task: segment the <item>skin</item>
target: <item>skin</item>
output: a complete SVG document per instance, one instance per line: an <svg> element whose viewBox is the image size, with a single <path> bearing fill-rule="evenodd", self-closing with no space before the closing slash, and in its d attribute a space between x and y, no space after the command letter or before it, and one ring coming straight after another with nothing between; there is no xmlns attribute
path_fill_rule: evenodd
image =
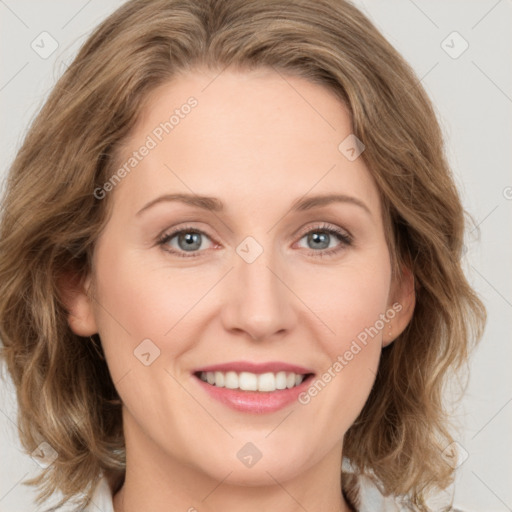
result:
<svg viewBox="0 0 512 512"><path fill-rule="evenodd" d="M337 148L352 131L350 117L341 102L329 90L298 77L283 76L271 70L243 72L227 69L219 75L203 70L191 71L154 91L125 148L121 161L142 145L150 133L192 95L199 103L115 188L105 200L113 201L111 216L95 247L93 270L82 287L68 283L69 326L80 336L100 335L111 375L122 400L127 462L125 485L114 497L115 512L187 510L214 511L349 511L339 487L344 435L361 411L374 382L382 348L400 334L410 320L414 305L412 278L407 272L400 285L392 281L378 190L361 157L351 163ZM372 325L397 301L403 308L307 406L295 403L277 412L257 415L235 411L207 396L191 373L200 366L239 360L288 362L312 368L318 377L328 370L364 328ZM136 215L146 204L164 193L191 193L219 198L225 205L224 212L212 212L177 202L161 202ZM181 226L205 231L197 257L180 257L165 248L188 254L175 236L166 246L157 244L159 236ZM368 210L349 202L334 203L299 212L291 212L293 202L306 196L336 193L358 198ZM328 234L329 249L318 248L306 235L324 225L342 230L353 238L351 246ZM161 354L147 367L133 355L137 345L149 337ZM264 251L249 264L235 250L248 235L254 238ZM235 455L249 441L263 454L260 460L248 469ZM331 248L340 249L330 255L324 254Z"/></svg>

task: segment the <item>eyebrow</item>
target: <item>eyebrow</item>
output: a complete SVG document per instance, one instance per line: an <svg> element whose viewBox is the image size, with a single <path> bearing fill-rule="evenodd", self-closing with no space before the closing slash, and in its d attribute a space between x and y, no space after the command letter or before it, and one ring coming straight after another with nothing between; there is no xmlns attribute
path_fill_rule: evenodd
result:
<svg viewBox="0 0 512 512"><path fill-rule="evenodd" d="M179 202L213 212L222 212L224 209L224 204L218 198L193 194L178 193L174 194L164 194L152 200L136 213L137 217L155 205L164 202ZM296 200L292 205L291 211L304 211L319 207L326 206L333 203L346 203L358 206L371 216L371 212L365 203L354 197L341 194L322 195L310 196Z"/></svg>

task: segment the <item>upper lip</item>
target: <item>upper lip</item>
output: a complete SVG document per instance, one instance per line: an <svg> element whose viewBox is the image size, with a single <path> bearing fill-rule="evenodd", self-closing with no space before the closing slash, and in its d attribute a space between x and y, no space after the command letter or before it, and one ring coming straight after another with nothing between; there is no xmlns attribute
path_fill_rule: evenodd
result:
<svg viewBox="0 0 512 512"><path fill-rule="evenodd" d="M301 366L278 361L274 361L259 363L244 361L235 361L206 366L195 369L193 373L206 372L213 372L218 371L222 372L233 371L237 373L248 372L256 374L260 374L270 372L276 373L281 371L288 372L292 372L298 374L307 374L314 373L311 369Z"/></svg>

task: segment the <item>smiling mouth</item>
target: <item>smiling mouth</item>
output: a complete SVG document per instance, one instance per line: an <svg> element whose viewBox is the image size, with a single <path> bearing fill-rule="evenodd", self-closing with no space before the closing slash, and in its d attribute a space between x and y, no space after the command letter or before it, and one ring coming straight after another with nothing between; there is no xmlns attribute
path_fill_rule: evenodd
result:
<svg viewBox="0 0 512 512"><path fill-rule="evenodd" d="M313 376L313 372L304 374L283 371L260 373L226 371L228 372L216 371L200 371L193 374L200 380L212 386L222 388L240 391L255 391L267 393L293 388L299 386L307 379Z"/></svg>

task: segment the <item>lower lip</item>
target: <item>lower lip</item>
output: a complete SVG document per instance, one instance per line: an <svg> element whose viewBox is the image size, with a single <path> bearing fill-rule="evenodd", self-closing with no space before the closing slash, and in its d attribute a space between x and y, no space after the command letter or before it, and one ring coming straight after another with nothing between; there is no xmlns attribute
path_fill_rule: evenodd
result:
<svg viewBox="0 0 512 512"><path fill-rule="evenodd" d="M256 414L271 413L282 409L294 402L298 401L298 396L309 387L311 381L315 375L310 375L299 385L292 388L267 392L244 391L211 385L201 380L198 376L194 375L200 386L213 398L235 410L243 412Z"/></svg>

